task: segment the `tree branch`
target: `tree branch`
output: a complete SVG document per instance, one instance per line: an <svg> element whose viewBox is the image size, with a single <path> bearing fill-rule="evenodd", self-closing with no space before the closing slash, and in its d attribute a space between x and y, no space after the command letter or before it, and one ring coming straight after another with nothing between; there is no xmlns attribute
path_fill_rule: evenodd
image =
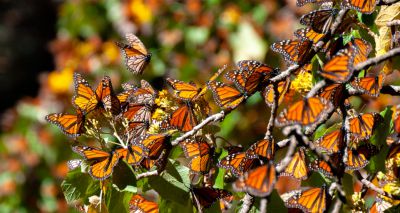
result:
<svg viewBox="0 0 400 213"><path fill-rule="evenodd" d="M159 175L159 174L158 170L153 170L155 171L144 172L146 173L137 174L137 175L136 179L138 180L146 177L155 176Z"/></svg>
<svg viewBox="0 0 400 213"><path fill-rule="evenodd" d="M187 132L181 136L172 141L171 144L172 146L176 146L177 145L181 142L194 135L201 129L208 124L212 122L221 121L228 113L224 112L226 111L222 111L220 112L210 116L205 119L200 123L193 128L192 130Z"/></svg>
<svg viewBox="0 0 400 213"><path fill-rule="evenodd" d="M380 63L386 60L394 57L400 55L400 47L393 49L384 54L373 58L369 58L369 59L363 62L359 63L354 67L353 71L357 72L365 69L372 65L375 65Z"/></svg>
<svg viewBox="0 0 400 213"><path fill-rule="evenodd" d="M242 207L239 212L242 213L248 213L250 210L254 202L254 198L250 195L246 193L245 197L243 199L243 203Z"/></svg>
<svg viewBox="0 0 400 213"><path fill-rule="evenodd" d="M400 20L391 20L393 21L388 21L386 25L389 27L394 26L400 25Z"/></svg>

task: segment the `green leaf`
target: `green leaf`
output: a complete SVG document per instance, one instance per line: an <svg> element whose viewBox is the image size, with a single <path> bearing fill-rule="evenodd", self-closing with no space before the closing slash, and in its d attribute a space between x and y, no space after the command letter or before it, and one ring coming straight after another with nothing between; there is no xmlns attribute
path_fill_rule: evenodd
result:
<svg viewBox="0 0 400 213"><path fill-rule="evenodd" d="M219 168L216 170L217 174L215 179L214 186L215 188L219 188L223 189L224 187L224 183L225 169L217 167ZM224 149L222 149L222 151L218 158L218 160L219 160L223 158L228 155L228 151Z"/></svg>
<svg viewBox="0 0 400 213"><path fill-rule="evenodd" d="M393 112L389 106L385 108L385 110L380 113L383 118L383 122L379 123L377 128L373 131L375 132L371 139L370 138L370 143L377 146L379 150L379 153L371 158L369 163L366 167L365 169L370 172L373 173L384 170L385 168L385 162L386 156L389 150L389 148L387 145L386 140L388 135L389 135L391 129L391 121Z"/></svg>
<svg viewBox="0 0 400 213"><path fill-rule="evenodd" d="M81 173L80 168L71 171L67 173L66 179L62 182L61 187L67 202L68 203L79 200L86 202L88 197L98 194L100 190L98 181L93 180L89 175L85 173Z"/></svg>
<svg viewBox="0 0 400 213"><path fill-rule="evenodd" d="M186 205L182 205L176 202L171 201L163 198L164 197L160 197L158 202L159 206L160 212L169 213L177 212L188 213L194 212L194 207L192 204L191 200L192 199L187 199L187 203ZM187 197L189 198L189 196Z"/></svg>
<svg viewBox="0 0 400 213"><path fill-rule="evenodd" d="M107 198L108 198L106 203L109 211L110 213L114 212L121 213L128 213L129 211L129 202L132 197L133 194L129 192L126 192L118 191L116 188L112 187L112 190L107 191Z"/></svg>
<svg viewBox="0 0 400 213"><path fill-rule="evenodd" d="M169 158L171 159L175 159L181 156L182 156L183 152L182 148L178 147L180 146L177 146L173 147L170 153Z"/></svg>
<svg viewBox="0 0 400 213"><path fill-rule="evenodd" d="M155 176L149 177L149 183L152 188L159 193L160 196L167 200L179 203L182 205L186 205L189 192L190 181L189 176L189 170L187 167L179 165L178 163L170 159L164 172L162 172L160 176Z"/></svg>
<svg viewBox="0 0 400 213"><path fill-rule="evenodd" d="M353 184L354 186L353 179L352 175L351 175L347 173L345 173L342 179L342 184L344 192L345 191L347 198L351 198L351 195L354 193Z"/></svg>
<svg viewBox="0 0 400 213"><path fill-rule="evenodd" d="M137 182L131 166L129 165L124 161L120 161L114 169L112 179L113 184L116 186L117 190L122 191L129 191L133 193L137 193L136 182Z"/></svg>
<svg viewBox="0 0 400 213"><path fill-rule="evenodd" d="M285 206L283 201L276 190L275 188L272 193L270 195L268 200L267 211L268 212L275 212L284 213L288 212L287 208Z"/></svg>

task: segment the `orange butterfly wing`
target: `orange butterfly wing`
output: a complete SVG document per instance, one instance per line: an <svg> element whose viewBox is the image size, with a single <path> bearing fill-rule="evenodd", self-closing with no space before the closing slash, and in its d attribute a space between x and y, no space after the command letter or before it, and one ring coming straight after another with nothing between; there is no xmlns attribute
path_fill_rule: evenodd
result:
<svg viewBox="0 0 400 213"><path fill-rule="evenodd" d="M246 151L247 157L252 158L256 158L260 156L266 158L270 160L273 160L275 153L275 143L273 139L265 139L261 140L256 142L256 143L249 147L250 148Z"/></svg>
<svg viewBox="0 0 400 213"><path fill-rule="evenodd" d="M219 161L217 165L217 166L231 171L233 175L237 176L238 177L244 173L246 171L247 171L252 168L256 161L257 160L253 159L247 157L245 152L238 152L240 153L235 153L227 156Z"/></svg>
<svg viewBox="0 0 400 213"><path fill-rule="evenodd" d="M119 156L118 152L106 152L99 149L93 147L83 146L74 146L73 151L79 154L83 157L88 161L89 161L90 165L89 173L94 179L101 180L108 179L106 178L110 177L116 164L117 164L119 160Z"/></svg>
<svg viewBox="0 0 400 213"><path fill-rule="evenodd" d="M321 188L311 188L303 190L297 190L286 193L282 195L284 201L286 206L289 208L297 208L302 210L303 212L322 213L325 211L327 204L326 206L327 197L326 193L326 189L324 186Z"/></svg>
<svg viewBox="0 0 400 213"><path fill-rule="evenodd" d="M77 114L75 115L71 114L57 113L50 114L45 117L47 121L56 125L61 129L63 133L71 137L77 137L81 135L84 131L84 126L85 116L79 111L81 110L77 110Z"/></svg>
<svg viewBox="0 0 400 213"><path fill-rule="evenodd" d="M231 86L225 84L221 82L210 81L207 85L212 92L213 94L214 99L219 106L226 109L235 109L239 104L245 100L245 96L239 91L235 88Z"/></svg>
<svg viewBox="0 0 400 213"><path fill-rule="evenodd" d="M201 89L197 88L196 84L191 82L189 83L184 82L182 81L169 78L166 79L169 84L175 91L177 97L183 100L189 101L193 99L199 94L200 90Z"/></svg>
<svg viewBox="0 0 400 213"><path fill-rule="evenodd" d="M189 167L193 172L199 172L203 173L208 171L209 165L211 161L213 151L209 144L203 139L199 138L197 138L193 140L184 141L181 145L185 154L186 158L190 158Z"/></svg>
<svg viewBox="0 0 400 213"><path fill-rule="evenodd" d="M273 84L270 84L264 89L263 94L264 99L266 104L271 107L272 107L273 104L275 99L275 93ZM277 87L279 97L278 101L278 105L282 102L290 86L290 78L287 78L287 79L278 83L278 89Z"/></svg>
<svg viewBox="0 0 400 213"><path fill-rule="evenodd" d="M99 101L101 101L103 104L104 109L108 111L111 111L113 115L117 115L121 112L121 107L120 102L118 98L114 93L110 77L106 76L102 79L102 80L100 84L98 86L95 92L96 95Z"/></svg>
<svg viewBox="0 0 400 213"><path fill-rule="evenodd" d="M347 7L358 11L362 13L369 14L373 13L375 10L375 8L376 4L380 1L376 0L344 0L343 4Z"/></svg>
<svg viewBox="0 0 400 213"><path fill-rule="evenodd" d="M351 83L352 87L353 87L373 97L378 97L384 81L384 74L380 74L377 76L365 77L361 78L357 78L353 81Z"/></svg>
<svg viewBox="0 0 400 213"><path fill-rule="evenodd" d="M328 153L329 154L338 153L345 144L344 143L344 131L340 129L336 130L335 130L319 138L314 142L318 149L319 149Z"/></svg>
<svg viewBox="0 0 400 213"><path fill-rule="evenodd" d="M159 212L159 208L157 203L150 201L147 200L142 196L138 194L137 194L133 196L132 197L129 203L129 209L131 212L135 212L138 211L144 213L157 213Z"/></svg>
<svg viewBox="0 0 400 213"><path fill-rule="evenodd" d="M350 118L346 120L347 130L348 128L349 133L356 135L357 135L360 140L368 139L372 136L373 132L374 129L377 124L377 120L381 120L381 116L377 113L365 113L354 117L350 117Z"/></svg>
<svg viewBox="0 0 400 213"><path fill-rule="evenodd" d="M127 34L126 36L126 40L127 40L129 44L124 44L117 42L117 46L121 49L123 53L125 58L125 62L127 67L132 73L137 74L142 74L146 66L147 66L151 59L151 53L148 53L148 52L144 45L140 40L140 39L133 34Z"/></svg>
<svg viewBox="0 0 400 213"><path fill-rule="evenodd" d="M169 123L171 127L175 127L179 130L184 132L189 131L193 129L193 127L197 125L197 120L193 110L190 104L191 103L186 103L174 111L171 116Z"/></svg>
<svg viewBox="0 0 400 213"><path fill-rule="evenodd" d="M356 52L356 48L354 47L350 47L341 50L336 54L325 64L320 73L321 76L332 81L339 83L344 83L348 81L352 77L353 71L353 63Z"/></svg>
<svg viewBox="0 0 400 213"><path fill-rule="evenodd" d="M308 170L307 167L305 158L304 151L305 150L301 149L297 152L296 152L292 159L284 171L280 173L280 176L287 176L292 177L299 180L303 180L307 179Z"/></svg>
<svg viewBox="0 0 400 213"><path fill-rule="evenodd" d="M151 159L157 159L161 154L161 153L165 147L166 148L169 139L169 135L163 134L149 134L137 139L136 139L134 143L141 143L148 151L149 152L145 154Z"/></svg>
<svg viewBox="0 0 400 213"><path fill-rule="evenodd" d="M294 124L294 123L299 124L306 126L309 126L319 122L324 119L325 119L328 114L333 108L332 104L324 99L317 97L313 97L309 98L306 98L297 102L293 104L287 109L280 113L276 120L277 126L284 126Z"/></svg>
<svg viewBox="0 0 400 213"><path fill-rule="evenodd" d="M274 189L274 185L276 181L276 174L275 167L272 163L268 163L264 165L245 173L239 180L235 182L234 187L237 190L241 191L245 191L250 194L255 196L262 197L268 196L272 191Z"/></svg>
<svg viewBox="0 0 400 213"><path fill-rule="evenodd" d="M93 90L90 86L88 82L78 73L74 73L74 79L75 95L72 100L72 102L75 107L76 108L80 110L85 114L86 114L92 111L97 108L98 104L99 103L98 98Z"/></svg>

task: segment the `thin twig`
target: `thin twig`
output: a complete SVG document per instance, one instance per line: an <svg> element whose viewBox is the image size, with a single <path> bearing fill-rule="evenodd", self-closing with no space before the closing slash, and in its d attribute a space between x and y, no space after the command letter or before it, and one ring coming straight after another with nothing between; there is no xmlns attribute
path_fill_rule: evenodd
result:
<svg viewBox="0 0 400 213"><path fill-rule="evenodd" d="M194 135L201 129L208 124L212 122L221 121L226 116L227 112L223 111L219 112L210 116L205 119L200 123L193 128L192 130L187 132L181 136L172 141L171 144L172 146L176 146L177 145L181 142Z"/></svg>
<svg viewBox="0 0 400 213"><path fill-rule="evenodd" d="M336 199L334 206L332 210L332 213L339 213L342 205L342 203L340 199Z"/></svg>
<svg viewBox="0 0 400 213"><path fill-rule="evenodd" d="M391 5L399 1L400 0L380 0L377 5L379 6L384 5Z"/></svg>
<svg viewBox="0 0 400 213"><path fill-rule="evenodd" d="M243 204L242 207L239 212L242 213L248 213L250 210L254 201L254 199L251 195L247 194L246 194L242 200L243 200Z"/></svg>
<svg viewBox="0 0 400 213"><path fill-rule="evenodd" d="M295 137L296 136L291 136L289 148L288 149L285 156L276 167L276 173L280 173L283 172L291 161L295 153L296 145L297 147L297 141Z"/></svg>
<svg viewBox="0 0 400 213"><path fill-rule="evenodd" d="M354 71L357 72L365 69L372 65L375 65L380 63L386 60L394 57L400 55L400 47L393 49L384 54L373 58L369 58L369 59L363 62L359 63L354 67Z"/></svg>
<svg viewBox="0 0 400 213"><path fill-rule="evenodd" d="M267 213L267 209L268 199L266 198L262 198L260 202L260 213Z"/></svg>
<svg viewBox="0 0 400 213"><path fill-rule="evenodd" d="M294 71L300 67L299 65L293 65L291 66L284 71L283 71L278 75L270 79L270 82L274 83L277 82L281 81L287 77Z"/></svg>
<svg viewBox="0 0 400 213"><path fill-rule="evenodd" d="M393 21L388 21L386 25L389 27L394 26L400 25L400 20L391 20Z"/></svg>
<svg viewBox="0 0 400 213"><path fill-rule="evenodd" d="M289 144L290 140L291 139L284 139L276 143L277 146L281 148L287 146Z"/></svg>
<svg viewBox="0 0 400 213"><path fill-rule="evenodd" d="M139 179L152 176L156 176L160 174L159 173L158 170L154 170L154 171L145 172L145 173L138 174L136 178Z"/></svg>
<svg viewBox="0 0 400 213"><path fill-rule="evenodd" d="M306 97L308 98L313 97L326 85L326 81L324 80L319 81L317 84L316 83L313 87L308 93Z"/></svg>
<svg viewBox="0 0 400 213"><path fill-rule="evenodd" d="M376 186L371 182L363 177L359 171L355 171L354 173L355 175L362 184L368 188L382 195L386 196L390 198L393 198L392 195L386 192L382 189Z"/></svg>

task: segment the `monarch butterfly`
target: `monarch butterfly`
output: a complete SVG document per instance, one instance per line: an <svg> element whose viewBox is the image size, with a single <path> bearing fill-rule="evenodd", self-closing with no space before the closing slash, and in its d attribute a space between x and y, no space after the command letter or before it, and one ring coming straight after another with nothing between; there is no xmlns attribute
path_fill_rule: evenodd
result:
<svg viewBox="0 0 400 213"><path fill-rule="evenodd" d="M230 109L232 110L234 109L242 102L247 98L247 95L242 93L242 92L231 86L225 84L221 82L211 81L210 80L207 84L208 87L212 92L214 99L219 106L226 109Z"/></svg>
<svg viewBox="0 0 400 213"><path fill-rule="evenodd" d="M194 139L190 139L180 143L185 155L185 157L190 159L189 167L191 171L196 172L204 173L208 171L210 162L211 162L212 157L213 153L213 148L211 148L209 144L202 138L201 137L197 137Z"/></svg>
<svg viewBox="0 0 400 213"><path fill-rule="evenodd" d="M150 170L152 167L156 167L158 171L163 171L168 161L168 156L170 151L170 147L166 147L166 148L162 150L160 156L156 159L154 160L147 157L143 159L140 165L142 167L146 169L146 170Z"/></svg>
<svg viewBox="0 0 400 213"><path fill-rule="evenodd" d="M197 119L194 113L194 111L191 103L190 102L186 102L172 113L171 117L169 121L169 126L174 127L181 131L185 131L183 132L189 131L193 129L193 127L197 125Z"/></svg>
<svg viewBox="0 0 400 213"><path fill-rule="evenodd" d="M145 156L145 154L147 151L145 147L143 145L139 144L131 144L126 147L128 148L121 148L114 151L117 152L120 158L123 158L128 164L133 165L139 165Z"/></svg>
<svg viewBox="0 0 400 213"><path fill-rule="evenodd" d="M257 61L251 60L243 60L236 63L240 70L231 70L225 74L225 78L235 83L235 86L241 90L247 92L245 93L249 95L254 93L259 84L273 75L275 71L274 69L264 64Z"/></svg>
<svg viewBox="0 0 400 213"><path fill-rule="evenodd" d="M139 122L150 122L153 108L151 106L143 104L138 104L130 103L126 108L123 113L124 119L125 117L128 121Z"/></svg>
<svg viewBox="0 0 400 213"><path fill-rule="evenodd" d="M322 160L317 159L315 160L309 164L308 168L313 171L319 172L323 174L325 176L329 178L333 178L334 176L331 168L328 163Z"/></svg>
<svg viewBox="0 0 400 213"><path fill-rule="evenodd" d="M374 113L366 113L353 116L347 119L345 123L346 124L346 128L349 132L350 133L355 135L361 140L369 139L372 135L375 128L379 120L383 120L380 114L376 113L372 112Z"/></svg>
<svg viewBox="0 0 400 213"><path fill-rule="evenodd" d="M319 149L328 153L329 154L337 153L342 149L345 144L344 143L344 132L342 128L335 130L327 134L326 134L319 138L314 142L318 149Z"/></svg>
<svg viewBox="0 0 400 213"><path fill-rule="evenodd" d="M356 52L356 48L352 45L351 47L339 50L332 58L332 59L327 62L326 63L322 69L320 73L321 76L332 81L339 83L346 83L352 77L353 73L353 63Z"/></svg>
<svg viewBox="0 0 400 213"><path fill-rule="evenodd" d="M77 137L81 135L84 131L85 116L83 114L78 108L76 111L76 115L71 114L59 113L55 113L47 115L45 118L47 121L56 125L61 129L63 133L71 137Z"/></svg>
<svg viewBox="0 0 400 213"><path fill-rule="evenodd" d="M256 165L256 159L250 158L247 157L245 152L237 152L239 153L234 153L225 157L226 158L221 159L217 164L217 166L228 170L231 171L234 176L238 177L244 173L245 172L251 169L252 167Z"/></svg>
<svg viewBox="0 0 400 213"><path fill-rule="evenodd" d="M286 78L286 80L282 81L279 82L277 86L278 94L275 94L274 87L273 89L274 85L272 84L268 85L264 90L263 92L263 96L266 104L270 107L272 107L274 103L275 99L275 95L279 95L278 104L279 105L284 99L285 95L290 87L290 78Z"/></svg>
<svg viewBox="0 0 400 213"><path fill-rule="evenodd" d="M310 41L314 44L316 44L324 38L325 34L315 32L315 31L310 28L300 28L302 29L298 29L294 34L297 38L302 39L306 39Z"/></svg>
<svg viewBox="0 0 400 213"><path fill-rule="evenodd" d="M379 1L377 0L344 0L343 3L344 6L351 9L354 9L362 13L369 14L373 13L375 9L375 7Z"/></svg>
<svg viewBox="0 0 400 213"><path fill-rule="evenodd" d="M377 147L371 144L363 144L355 149L349 148L345 151L344 160L345 165L347 170L358 170L366 166L369 162L369 158L376 154L378 151Z"/></svg>
<svg viewBox="0 0 400 213"><path fill-rule="evenodd" d="M120 112L120 103L117 97L114 93L111 82L111 79L107 76L104 77L99 85L95 91L91 88L88 82L78 73L74 73L75 96L74 96L72 101L74 106L85 114L86 114L96 109L97 107L102 106L104 109L109 110L115 115Z"/></svg>
<svg viewBox="0 0 400 213"><path fill-rule="evenodd" d="M251 146L249 148L246 152L247 157L250 158L257 158L260 156L266 158L270 160L273 160L275 153L275 143L272 137L271 139L265 139L258 141Z"/></svg>
<svg viewBox="0 0 400 213"><path fill-rule="evenodd" d="M92 147L86 146L75 146L71 148L73 149L73 151L79 154L87 160L90 164L89 174L95 179L99 180L103 180L106 179L111 176L112 173L114 168L118 162L119 160L119 153L114 151L108 152Z"/></svg>
<svg viewBox="0 0 400 213"><path fill-rule="evenodd" d="M271 49L275 52L282 54L286 62L290 64L303 64L306 58L306 57L311 50L312 42L308 40L304 39L300 39L302 40L285 40L278 42L274 43L271 45Z"/></svg>
<svg viewBox="0 0 400 213"><path fill-rule="evenodd" d="M142 144L148 151L149 152L145 154L151 159L157 159L160 155L161 153L169 144L170 135L166 134L147 134L147 135L137 138L136 137L133 141L134 144Z"/></svg>
<svg viewBox="0 0 400 213"><path fill-rule="evenodd" d="M353 38L348 44L348 46L355 46L356 50L357 53L356 53L353 64L356 65L359 63L366 61L368 56L372 49L372 48L371 44L363 39L357 38Z"/></svg>
<svg viewBox="0 0 400 213"><path fill-rule="evenodd" d="M127 68L134 74L142 74L146 66L147 66L151 59L152 54L148 52L144 45L140 40L140 39L133 34L129 33L130 34L126 34L126 39L128 42L128 44L124 44L119 42L116 42L117 46L121 49L124 55Z"/></svg>
<svg viewBox="0 0 400 213"><path fill-rule="evenodd" d="M159 211L158 203L150 201L147 200L142 196L138 194L134 195L133 195L129 203L129 209L131 212L135 212L150 213L158 213Z"/></svg>
<svg viewBox="0 0 400 213"><path fill-rule="evenodd" d="M383 74L378 74L380 75L360 78L355 78L354 81L351 82L351 86L362 92L367 94L373 97L378 97L384 81L385 75Z"/></svg>
<svg viewBox="0 0 400 213"><path fill-rule="evenodd" d="M155 102L155 100L158 94L148 82L142 79L141 82L141 87L139 88L134 89L133 93L128 97L128 101L129 103L142 104L146 105L153 106Z"/></svg>
<svg viewBox="0 0 400 213"><path fill-rule="evenodd" d="M240 179L235 182L234 187L237 191L244 191L252 195L260 197L264 197L269 195L272 191L274 189L274 185L276 181L276 174L275 167L271 161L268 163L262 166L256 168L245 173Z"/></svg>
<svg viewBox="0 0 400 213"><path fill-rule="evenodd" d="M187 101L191 101L197 97L201 90L201 88L198 88L196 84L193 82L191 82L187 83L182 81L169 78L166 79L168 83L175 91L176 96L182 100Z"/></svg>
<svg viewBox="0 0 400 213"><path fill-rule="evenodd" d="M314 3L321 4L325 2L331 2L331 0L297 0L296 3L296 4L298 7L302 7L304 5L308 3Z"/></svg>
<svg viewBox="0 0 400 213"><path fill-rule="evenodd" d="M320 188L314 187L298 190L291 191L281 195L282 198L286 207L291 208L296 208L300 209L304 212L309 213L322 213L325 211L327 204L326 205L327 199L327 193L325 185Z"/></svg>
<svg viewBox="0 0 400 213"><path fill-rule="evenodd" d="M331 112L333 108L332 104L328 101L322 98L318 97L313 97L309 98L305 98L297 102L292 105L287 109L280 113L276 120L277 126L284 126L294 124L300 124L306 126L310 126L323 120L328 116L329 112Z"/></svg>
<svg viewBox="0 0 400 213"><path fill-rule="evenodd" d="M68 160L67 162L67 166L69 170L70 171L76 169L76 168L81 166L82 162L82 160L80 159L71 159L73 160Z"/></svg>
<svg viewBox="0 0 400 213"><path fill-rule="evenodd" d="M294 155L290 162L284 171L279 174L281 176L287 176L292 177L298 180L303 180L307 179L308 172L308 168L307 168L305 156L303 147L302 149L301 147Z"/></svg>
<svg viewBox="0 0 400 213"><path fill-rule="evenodd" d="M304 25L309 26L316 32L318 33L327 34L329 31L333 22L333 21L338 13L338 9L322 9L320 10L316 10L302 16L300 20L300 23Z"/></svg>
<svg viewBox="0 0 400 213"><path fill-rule="evenodd" d="M319 93L319 96L325 99L330 101L333 105L335 107L337 107L339 105L343 98L343 92L344 88L345 88L343 84L337 83L332 83L334 84L329 84L322 89Z"/></svg>
<svg viewBox="0 0 400 213"><path fill-rule="evenodd" d="M127 102L128 97L133 94L137 87L130 83L124 83L123 82L122 87L124 91L118 94L117 97L121 104L121 106L125 105Z"/></svg>
<svg viewBox="0 0 400 213"><path fill-rule="evenodd" d="M195 201L198 208L209 208L215 201L232 196L232 194L226 190L213 188L209 187L191 187L190 191L192 195L192 199Z"/></svg>
<svg viewBox="0 0 400 213"><path fill-rule="evenodd" d="M128 133L130 137L134 138L139 137L145 135L150 125L149 122L145 121L131 121L133 122L129 122L128 125L127 133Z"/></svg>

